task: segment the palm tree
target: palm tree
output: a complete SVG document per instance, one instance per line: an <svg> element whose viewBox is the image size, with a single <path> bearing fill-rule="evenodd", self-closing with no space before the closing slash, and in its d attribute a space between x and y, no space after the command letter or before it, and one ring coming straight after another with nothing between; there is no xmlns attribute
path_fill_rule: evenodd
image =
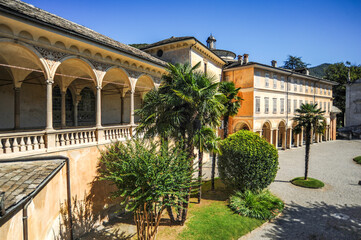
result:
<svg viewBox="0 0 361 240"><path fill-rule="evenodd" d="M242 98L238 96L238 91L239 93L240 88L235 88L235 86L233 82L221 82L219 88L219 92L223 93L226 97L226 101L223 103L224 105L225 110L223 115L224 123L224 140L228 135L228 127L229 117L237 114L240 107L241 107L241 102L239 101L243 100Z"/></svg>
<svg viewBox="0 0 361 240"><path fill-rule="evenodd" d="M201 195L202 175L203 159L203 155L204 151L210 152L208 151L212 150L212 145L216 138L217 138L214 130L211 128L203 126L203 127L196 132L194 142L195 140L195 144L198 149L198 182L199 186L198 195L198 203L202 202L201 201Z"/></svg>
<svg viewBox="0 0 361 240"><path fill-rule="evenodd" d="M304 180L307 180L308 174L309 159L310 147L312 135L312 129L316 133L323 133L325 128L325 119L322 114L326 113L319 108L317 108L317 104L302 104L299 109L296 109L296 116L292 119L297 122L297 124L294 129L295 133L301 133L303 128L305 132L306 143L305 154L305 169Z"/></svg>
<svg viewBox="0 0 361 240"><path fill-rule="evenodd" d="M200 63L192 67L188 64L183 65L179 64L174 65L169 64L167 68L168 73L162 77L162 82L158 89L151 91L145 96L143 108L136 112L140 118L140 125L136 128L137 132L144 132L146 137L160 136L164 141L173 140L176 142L182 141L188 153L190 161L189 168L193 167L195 144L195 134L204 126L214 128L219 126L224 107L220 101L224 99L224 95L218 92L218 83L214 83L210 77L197 71ZM181 217L181 223L184 224L187 215L188 203L183 206ZM189 200L190 190L185 197Z"/></svg>

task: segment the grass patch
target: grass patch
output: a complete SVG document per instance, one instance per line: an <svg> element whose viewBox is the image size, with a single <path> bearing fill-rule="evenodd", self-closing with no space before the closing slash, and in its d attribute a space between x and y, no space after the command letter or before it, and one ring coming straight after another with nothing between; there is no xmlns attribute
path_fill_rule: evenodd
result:
<svg viewBox="0 0 361 240"><path fill-rule="evenodd" d="M324 183L322 181L312 178L307 178L307 180L304 180L304 177L298 177L291 180L291 183L297 186L308 188L313 188L315 189L324 187Z"/></svg>
<svg viewBox="0 0 361 240"><path fill-rule="evenodd" d="M233 193L233 190L227 187L220 179L215 179L215 190L211 191L211 181L207 181L202 184L202 197L201 204L196 204L196 198L191 198L187 219L185 226L161 226L157 238L159 240L186 240L190 239L195 240L219 240L217 239L228 240L237 239L263 224L267 220L262 220L243 216L236 214L229 208L228 203L229 196Z"/></svg>
<svg viewBox="0 0 361 240"><path fill-rule="evenodd" d="M259 193L254 193L249 190L243 193L241 192L237 192L232 196L230 198L230 207L234 212L243 216L250 217L258 219L269 220L273 218L279 214L284 208L284 203L280 199L273 195L267 190L263 191Z"/></svg>
<svg viewBox="0 0 361 240"><path fill-rule="evenodd" d="M361 164L361 156L358 156L352 159L356 162L356 163Z"/></svg>
<svg viewBox="0 0 361 240"><path fill-rule="evenodd" d="M266 221L246 217L235 214L233 212L227 205L227 203L223 201L215 201L210 204L196 209L191 209L192 216L186 224L186 229L179 234L179 239L186 240L190 239L195 240L228 239L237 239L242 236L261 225Z"/></svg>

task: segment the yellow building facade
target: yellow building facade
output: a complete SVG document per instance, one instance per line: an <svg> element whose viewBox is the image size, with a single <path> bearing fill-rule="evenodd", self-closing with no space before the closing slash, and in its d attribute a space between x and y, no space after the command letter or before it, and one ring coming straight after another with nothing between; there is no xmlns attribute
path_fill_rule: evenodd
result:
<svg viewBox="0 0 361 240"><path fill-rule="evenodd" d="M224 81L231 81L235 83L236 87L241 87L240 94L243 100L242 105L237 115L230 118L229 128L229 132L232 133L242 129L250 130L258 133L275 146L284 149L294 147L302 146L304 142L303 137L303 133L299 134L293 133L293 129L296 124L293 120L295 114L295 110L303 104L310 103L317 103L320 108L325 112L324 116L326 119L326 130L324 134L314 136L314 142L328 141L333 139L331 132L336 128L335 120L331 118L332 98L332 86L337 83L308 75L306 68L303 73L277 67L277 63L273 61L271 66L253 62L248 62L248 54L242 60L231 64L225 68L223 73Z"/></svg>

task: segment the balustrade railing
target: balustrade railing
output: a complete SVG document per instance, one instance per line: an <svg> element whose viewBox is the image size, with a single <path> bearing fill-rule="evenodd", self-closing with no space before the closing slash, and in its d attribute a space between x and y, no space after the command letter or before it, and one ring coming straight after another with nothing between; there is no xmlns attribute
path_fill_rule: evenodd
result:
<svg viewBox="0 0 361 240"><path fill-rule="evenodd" d="M6 154L13 153L24 152L42 149L46 148L46 144L45 131L39 131L35 132L22 132L6 133L0 134L0 154Z"/></svg>
<svg viewBox="0 0 361 240"><path fill-rule="evenodd" d="M37 150L41 152L50 152L56 150L57 148L64 149L76 147L84 145L108 144L114 141L123 141L132 138L132 125L117 125L115 126L109 126L98 128L76 128L55 130L51 132L41 131L8 132L4 133L0 133L0 158L6 158L9 154L33 152Z"/></svg>

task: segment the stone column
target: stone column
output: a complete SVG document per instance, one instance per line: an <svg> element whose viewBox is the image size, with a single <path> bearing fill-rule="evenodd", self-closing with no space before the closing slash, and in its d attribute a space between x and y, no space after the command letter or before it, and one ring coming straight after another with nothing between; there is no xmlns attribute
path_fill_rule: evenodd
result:
<svg viewBox="0 0 361 240"><path fill-rule="evenodd" d="M14 129L19 129L20 127L20 89L19 87L15 87L14 90Z"/></svg>
<svg viewBox="0 0 361 240"><path fill-rule="evenodd" d="M276 129L274 130L273 131L273 145L276 147L274 148L278 148L278 130Z"/></svg>
<svg viewBox="0 0 361 240"><path fill-rule="evenodd" d="M287 149L290 149L292 144L292 129L290 128L288 129L287 130Z"/></svg>
<svg viewBox="0 0 361 240"><path fill-rule="evenodd" d="M293 146L297 148L299 144L298 141L299 143L299 134L294 134L293 138L294 136L294 142Z"/></svg>
<svg viewBox="0 0 361 240"><path fill-rule="evenodd" d="M284 130L282 136L282 140L281 138L282 142L282 150L286 150L286 130Z"/></svg>
<svg viewBox="0 0 361 240"><path fill-rule="evenodd" d="M47 100L46 105L46 130L53 130L53 114L52 107L53 109L52 98L52 89L53 83L54 83L52 79L48 79L47 81L46 79L46 96Z"/></svg>
<svg viewBox="0 0 361 240"><path fill-rule="evenodd" d="M124 120L124 98L121 92L120 99L121 103L120 104L121 109L120 116L120 123L123 124Z"/></svg>
<svg viewBox="0 0 361 240"><path fill-rule="evenodd" d="M270 142L268 143L273 144L273 131L271 129L269 130L270 138L269 136Z"/></svg>
<svg viewBox="0 0 361 240"><path fill-rule="evenodd" d="M76 126L77 128L78 124L78 107L80 99L79 100L78 96L75 97L74 106L74 126Z"/></svg>
<svg viewBox="0 0 361 240"><path fill-rule="evenodd" d="M95 88L97 89L96 98L96 127L101 127L101 88L102 87L98 86Z"/></svg>
<svg viewBox="0 0 361 240"><path fill-rule="evenodd" d="M303 127L299 135L299 146L303 146L303 132L304 130Z"/></svg>
<svg viewBox="0 0 361 240"><path fill-rule="evenodd" d="M66 127L66 108L65 104L66 91L61 91L61 126L62 128Z"/></svg>
<svg viewBox="0 0 361 240"><path fill-rule="evenodd" d="M130 124L133 125L134 125L134 92L136 91L132 90L131 89L130 102Z"/></svg>
<svg viewBox="0 0 361 240"><path fill-rule="evenodd" d="M332 140L331 139L331 128L329 125L328 130L328 141Z"/></svg>

